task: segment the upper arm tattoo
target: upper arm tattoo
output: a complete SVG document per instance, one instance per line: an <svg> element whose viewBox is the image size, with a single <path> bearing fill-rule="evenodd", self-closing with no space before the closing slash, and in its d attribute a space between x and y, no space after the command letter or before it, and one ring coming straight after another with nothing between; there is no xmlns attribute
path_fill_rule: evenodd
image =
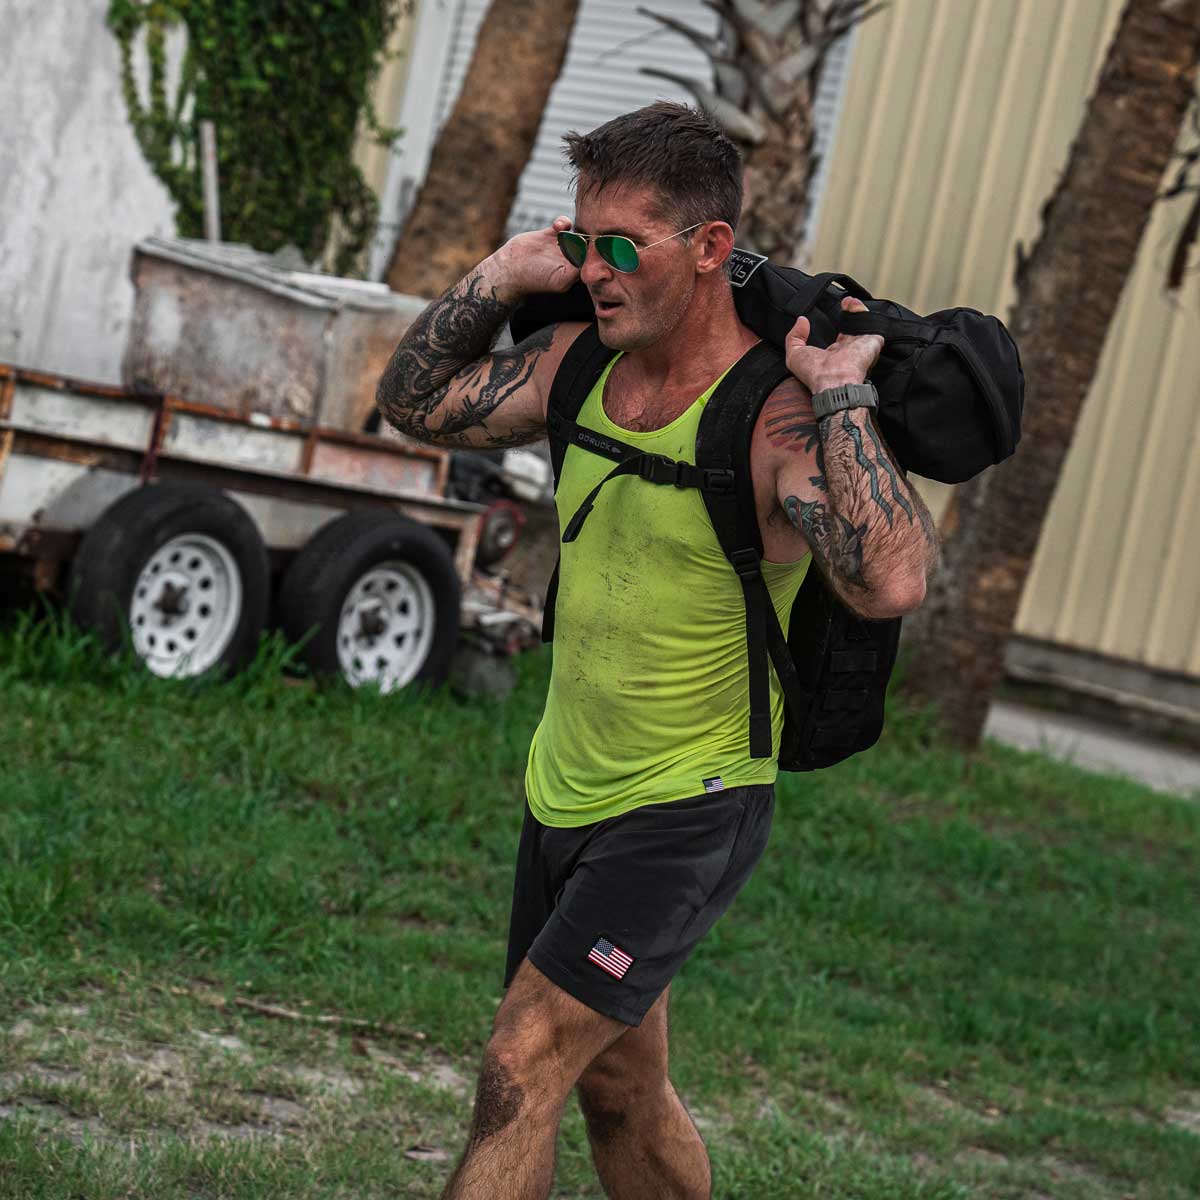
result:
<svg viewBox="0 0 1200 1200"><path fill-rule="evenodd" d="M766 401L764 420L766 435L773 446L815 453L818 474L809 477L809 484L821 492L827 492L824 451L817 423L807 391L796 380L786 380Z"/></svg>

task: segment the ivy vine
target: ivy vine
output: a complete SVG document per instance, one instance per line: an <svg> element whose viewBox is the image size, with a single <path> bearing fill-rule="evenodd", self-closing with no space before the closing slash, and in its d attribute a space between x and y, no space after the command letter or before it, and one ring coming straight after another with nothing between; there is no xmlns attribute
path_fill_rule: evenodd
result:
<svg viewBox="0 0 1200 1200"><path fill-rule="evenodd" d="M222 238L270 252L290 242L310 261L318 260L327 244L333 220L338 219L338 247L333 269L346 273L357 267L377 221L378 202L352 159L360 113L376 141L390 145L401 131L381 126L371 105L370 87L386 55L387 42L401 14L411 10L412 0L109 0L108 23L120 46L122 90L133 130L146 159L178 205L177 226L181 236L203 236L203 211L198 122L212 119L217 132ZM187 32L177 81L168 81L167 34L180 26ZM135 45L142 34L149 65L147 99L143 103L135 67Z"/></svg>

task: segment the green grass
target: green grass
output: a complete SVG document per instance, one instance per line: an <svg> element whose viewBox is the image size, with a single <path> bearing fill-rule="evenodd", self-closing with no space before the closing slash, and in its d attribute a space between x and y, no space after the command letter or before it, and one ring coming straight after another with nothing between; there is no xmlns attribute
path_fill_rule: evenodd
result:
<svg viewBox="0 0 1200 1200"><path fill-rule="evenodd" d="M474 1067L498 1000L526 749L541 710L549 657L524 657L517 692L504 706L313 688L286 677L286 651L271 642L249 673L231 683L159 681L103 656L61 621L21 617L0 634L0 1198L435 1197L462 1142ZM938 744L922 715L895 708L880 746L833 771L780 778L776 822L765 860L732 909L683 969L673 996L673 1078L707 1134L720 1198L887 1200L1043 1197L1183 1200L1200 1194L1200 814L1195 805L992 745L970 758ZM556 1196L599 1197L579 1117L571 1106L561 1135ZM237 997L309 1014L339 1014L378 1028L270 1018L236 1003Z"/></svg>

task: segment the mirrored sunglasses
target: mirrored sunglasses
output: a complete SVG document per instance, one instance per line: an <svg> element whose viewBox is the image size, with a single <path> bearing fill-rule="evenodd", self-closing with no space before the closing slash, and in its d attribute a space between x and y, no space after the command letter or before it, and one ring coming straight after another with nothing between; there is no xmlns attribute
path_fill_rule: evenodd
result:
<svg viewBox="0 0 1200 1200"><path fill-rule="evenodd" d="M586 258L588 241L594 242L597 252L603 261L620 273L631 273L637 270L640 263L639 254L699 227L703 222L699 222L687 228L639 249L631 239L621 235L590 235L569 231L562 231L557 234L558 247L573 267L582 268Z"/></svg>

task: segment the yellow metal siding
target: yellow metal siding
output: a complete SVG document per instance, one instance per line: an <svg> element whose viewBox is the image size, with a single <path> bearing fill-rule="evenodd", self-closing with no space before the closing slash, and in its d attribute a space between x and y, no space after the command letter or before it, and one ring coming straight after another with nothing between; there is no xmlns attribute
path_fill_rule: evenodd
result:
<svg viewBox="0 0 1200 1200"><path fill-rule="evenodd" d="M409 74L411 45L415 22L413 13L406 10L399 16L388 45L385 58L371 88L371 99L378 121L384 126L396 126ZM378 197L383 193L391 150L377 142L366 127L366 121L361 121L353 156L368 185Z"/></svg>
<svg viewBox="0 0 1200 1200"><path fill-rule="evenodd" d="M821 213L809 259L814 270L838 269L922 312L964 304L1007 315L1015 294L1012 278L1016 243L1030 248L1040 229L1040 210L1060 176L1124 0L896 0L859 30ZM1200 677L1200 446L1200 338L1196 334L1200 279L1194 272L1178 297L1163 294L1166 267L1185 208L1180 202L1157 207L1111 329L1043 534L1018 618L1019 633ZM931 484L921 487L939 508L948 490Z"/></svg>

